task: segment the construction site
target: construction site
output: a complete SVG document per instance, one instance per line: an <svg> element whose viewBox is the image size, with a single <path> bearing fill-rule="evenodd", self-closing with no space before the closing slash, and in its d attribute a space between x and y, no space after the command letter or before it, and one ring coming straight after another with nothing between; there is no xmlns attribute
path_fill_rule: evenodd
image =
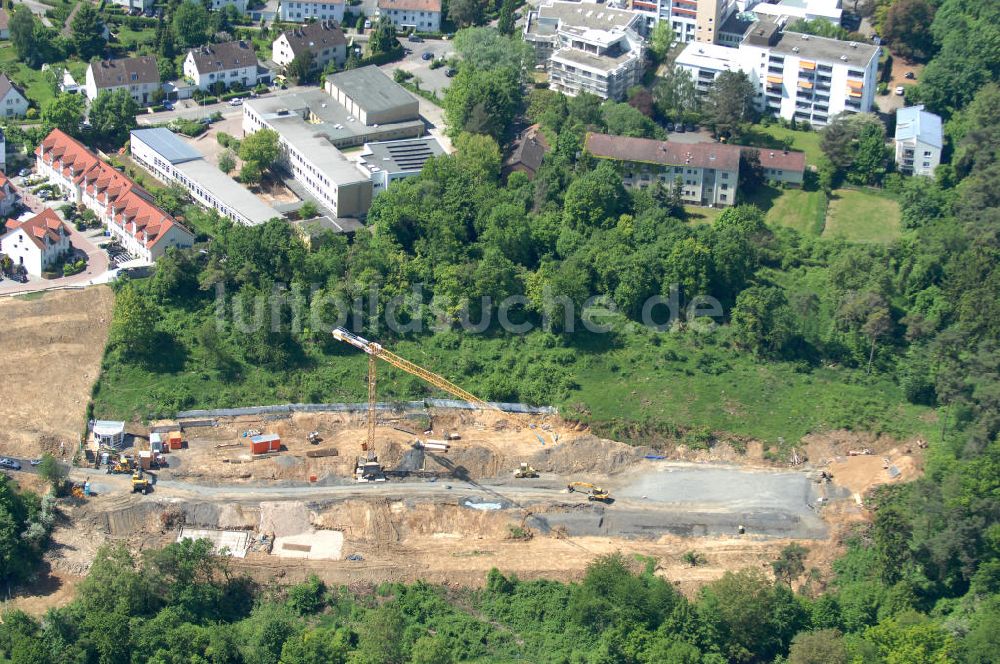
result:
<svg viewBox="0 0 1000 664"><path fill-rule="evenodd" d="M839 432L807 438L789 462L766 461L758 444L737 455L723 444L707 451L659 450L602 439L550 409L487 403L372 343L343 331L343 340L369 355L369 402L360 404L295 405L181 413L173 420L123 424L118 445L116 423L94 423L85 458L72 476L87 492L67 509L68 522L52 535L58 544L48 556L53 573L70 580L85 574L100 544L120 539L136 550L160 547L183 538L208 538L233 566L264 582L295 583L314 573L333 584L374 584L388 580L480 585L491 567L526 578L577 579L595 556L616 551L656 558L659 572L690 593L728 570L768 564L788 542L800 541L810 548L809 566L826 573L850 525L866 518L865 494L875 485L911 479L922 471L922 444ZM377 402L377 371L382 360L420 377L457 399L389 404ZM97 435L111 435L107 445L95 442ZM696 550L699 564L683 562Z"/></svg>

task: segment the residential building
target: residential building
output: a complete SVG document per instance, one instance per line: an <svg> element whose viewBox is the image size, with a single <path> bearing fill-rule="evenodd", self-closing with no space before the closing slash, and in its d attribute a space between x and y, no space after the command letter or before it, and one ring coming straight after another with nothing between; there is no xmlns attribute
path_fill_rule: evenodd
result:
<svg viewBox="0 0 1000 664"><path fill-rule="evenodd" d="M29 106L29 103L23 91L15 84L11 80L5 73L0 73L0 116L5 117L23 117L26 113Z"/></svg>
<svg viewBox="0 0 1000 664"><path fill-rule="evenodd" d="M77 141L56 128L43 141L36 150L36 171L67 192L72 203L81 204L93 211L106 227L112 237L133 257L152 263L164 255L169 248L192 246L194 238L193 234L156 206L151 195L125 175L103 161Z"/></svg>
<svg viewBox="0 0 1000 664"><path fill-rule="evenodd" d="M713 43L717 41L717 32L719 27L738 8L736 0L631 0L631 9L642 14L649 28L660 22L667 22L679 43L684 44L694 41Z"/></svg>
<svg viewBox="0 0 1000 664"><path fill-rule="evenodd" d="M505 178L514 172L523 172L530 178L534 178L543 161L544 157L551 149L548 142L540 130L540 125L536 124L529 127L520 134L515 141L511 152L503 164L502 173Z"/></svg>
<svg viewBox="0 0 1000 664"><path fill-rule="evenodd" d="M305 22L310 20L323 21L331 20L342 23L345 9L345 0L281 0L278 11L278 16L281 21L294 22Z"/></svg>
<svg viewBox="0 0 1000 664"><path fill-rule="evenodd" d="M943 146L942 121L938 115L925 111L923 105L899 108L896 113L895 150L895 161L900 172L934 178L936 168L940 163L941 153Z"/></svg>
<svg viewBox="0 0 1000 664"><path fill-rule="evenodd" d="M103 60L92 62L87 67L85 89L88 99L92 101L102 92L113 92L119 89L127 89L138 104L145 105L152 103L154 93L161 88L160 76L155 56L139 56L112 60Z"/></svg>
<svg viewBox="0 0 1000 664"><path fill-rule="evenodd" d="M209 9L217 11L224 9L227 6L233 6L240 15L246 14L248 1L246 0L210 0Z"/></svg>
<svg viewBox="0 0 1000 664"><path fill-rule="evenodd" d="M368 66L336 73L326 77L325 88L327 93L353 116L359 119L362 124L375 126L405 121L419 118L418 101L414 96L387 76L382 70L375 66Z"/></svg>
<svg viewBox="0 0 1000 664"><path fill-rule="evenodd" d="M812 21L822 19L839 26L842 18L842 0L781 0L775 3L765 2L758 2L753 4L752 11L760 15L768 15L774 17L785 17L790 20L801 19Z"/></svg>
<svg viewBox="0 0 1000 664"><path fill-rule="evenodd" d="M394 182L419 174L430 157L444 155L444 150L433 136L424 138L396 141L366 143L358 159L358 166L362 172L367 174L372 183L373 197L385 190Z"/></svg>
<svg viewBox="0 0 1000 664"><path fill-rule="evenodd" d="M47 207L43 212L25 221L21 222L11 219L6 222L6 233L0 240L0 252L10 258L15 266L20 266L31 276L40 276L72 250L69 230L53 209Z"/></svg>
<svg viewBox="0 0 1000 664"><path fill-rule="evenodd" d="M571 96L584 92L594 94L604 99L622 100L629 88L641 82L644 68L644 40L642 35L646 28L645 19L636 12L609 8L601 5L556 1L529 12L524 28L524 39L534 47L537 63L549 71L550 88Z"/></svg>
<svg viewBox="0 0 1000 664"><path fill-rule="evenodd" d="M285 67L298 57L307 52L312 52L314 68L324 69L332 60L339 68L345 63L347 55L347 40L341 27L336 21L328 20L313 23L284 32L272 43L272 60L281 67Z"/></svg>
<svg viewBox="0 0 1000 664"><path fill-rule="evenodd" d="M282 215L269 206L228 175L222 172L217 165L208 162L200 152L168 129L158 128L132 130L130 138L130 148L132 159L163 182L180 184L200 205L217 211L234 222L249 226L258 225Z"/></svg>
<svg viewBox="0 0 1000 664"><path fill-rule="evenodd" d="M5 8L0 8L0 40L6 40L10 38L9 26L10 14Z"/></svg>
<svg viewBox="0 0 1000 664"><path fill-rule="evenodd" d="M238 83L244 90L257 86L259 63L252 43L240 40L217 44L209 44L189 50L183 64L183 75L203 91L220 85L227 89Z"/></svg>
<svg viewBox="0 0 1000 664"><path fill-rule="evenodd" d="M0 130L0 171L5 172L6 170L6 138L1 128Z"/></svg>
<svg viewBox="0 0 1000 664"><path fill-rule="evenodd" d="M729 206L735 204L739 177L741 147L712 142L680 143L593 133L588 133L585 139L585 150L596 158L612 160L621 164L623 184L631 188L646 188L657 182L668 188L680 179L682 196L686 203L704 206Z"/></svg>
<svg viewBox="0 0 1000 664"><path fill-rule="evenodd" d="M876 46L784 31L784 22L765 17L758 17L737 48L697 43L689 44L675 60L675 66L690 71L700 92L707 92L718 75L725 70L744 71L758 90L756 105L764 113L820 126L826 125L833 116L843 112L855 113L871 111L877 86L876 76L880 49Z"/></svg>
<svg viewBox="0 0 1000 664"><path fill-rule="evenodd" d="M376 67L371 66L328 76L327 91L315 90L249 100L243 104L243 130L248 134L267 128L277 131L282 148L282 164L306 193L330 211L333 217L362 217L366 215L374 193L370 176L342 153L342 149L375 142L417 138L423 136L425 129L413 97ZM360 95L355 85L364 81L369 98Z"/></svg>
<svg viewBox="0 0 1000 664"><path fill-rule="evenodd" d="M139 9L144 11L152 9L155 3L155 0L108 0L108 4L118 5L130 10L133 9Z"/></svg>
<svg viewBox="0 0 1000 664"><path fill-rule="evenodd" d="M17 190L3 172L0 172L0 217L6 217L11 216L20 203L20 198Z"/></svg>
<svg viewBox="0 0 1000 664"><path fill-rule="evenodd" d="M775 149L748 147L740 146L744 153L751 151L756 152L760 163L764 180L770 182L776 182L797 187L803 184L806 163L804 152Z"/></svg>
<svg viewBox="0 0 1000 664"><path fill-rule="evenodd" d="M375 16L379 18L386 16L399 30L413 30L419 32L440 32L441 26L442 0L378 0Z"/></svg>

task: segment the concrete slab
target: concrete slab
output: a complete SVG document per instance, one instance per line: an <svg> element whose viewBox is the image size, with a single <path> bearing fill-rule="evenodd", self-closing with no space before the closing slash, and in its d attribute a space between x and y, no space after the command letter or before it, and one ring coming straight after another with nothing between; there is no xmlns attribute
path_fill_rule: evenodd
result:
<svg viewBox="0 0 1000 664"><path fill-rule="evenodd" d="M199 540L204 538L212 541L213 551L217 554L221 554L226 550L231 557L240 558L245 558L249 542L249 531L233 531L191 528L184 527L177 538L178 543L185 539Z"/></svg>

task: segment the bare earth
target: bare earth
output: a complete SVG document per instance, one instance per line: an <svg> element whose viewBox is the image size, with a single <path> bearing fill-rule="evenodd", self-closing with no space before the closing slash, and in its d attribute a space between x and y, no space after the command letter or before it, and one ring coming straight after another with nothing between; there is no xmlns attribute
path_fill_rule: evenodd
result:
<svg viewBox="0 0 1000 664"><path fill-rule="evenodd" d="M0 392L0 454L33 458L43 452L71 456L83 430L86 406L92 386L97 379L111 318L113 294L109 287L100 286L78 291L48 293L37 299L0 298L0 374L3 378L3 388Z"/></svg>

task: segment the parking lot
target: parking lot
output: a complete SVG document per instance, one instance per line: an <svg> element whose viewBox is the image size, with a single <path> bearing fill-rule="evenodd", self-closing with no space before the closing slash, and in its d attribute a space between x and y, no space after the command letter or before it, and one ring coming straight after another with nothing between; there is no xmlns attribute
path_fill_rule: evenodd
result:
<svg viewBox="0 0 1000 664"><path fill-rule="evenodd" d="M446 40L434 40L428 39L421 42L410 42L406 37L399 40L407 52L403 60L387 64L381 67L384 72L391 76L397 68L413 74L415 78L419 80L421 89L435 92L438 96L442 96L450 83L450 79L447 75L448 65L432 69L430 65L436 59L444 58L451 59L454 55L453 42ZM430 54L430 59L424 60L425 54Z"/></svg>

